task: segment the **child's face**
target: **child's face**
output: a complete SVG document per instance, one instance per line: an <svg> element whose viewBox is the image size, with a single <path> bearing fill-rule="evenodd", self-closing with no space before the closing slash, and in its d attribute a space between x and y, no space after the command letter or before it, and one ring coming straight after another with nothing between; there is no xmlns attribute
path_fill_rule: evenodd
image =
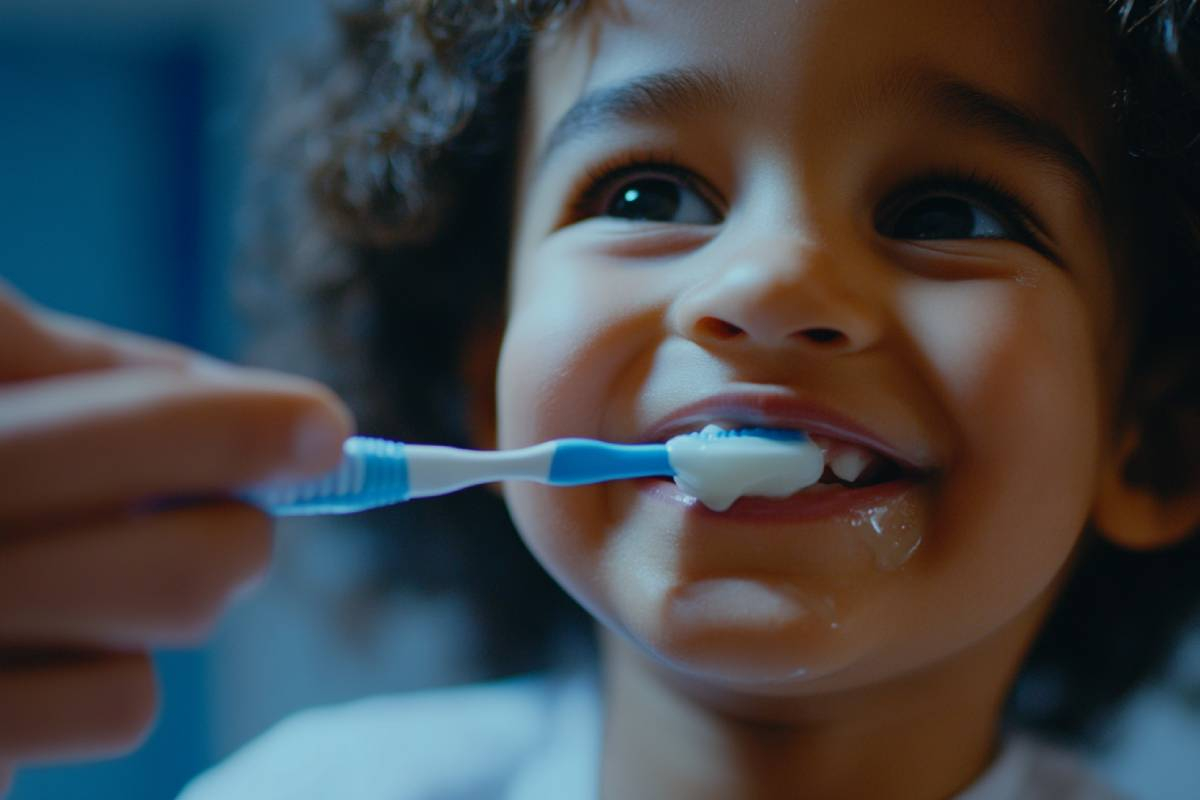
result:
<svg viewBox="0 0 1200 800"><path fill-rule="evenodd" d="M861 685L927 665L1021 625L1031 631L1090 513L1120 353L1113 342L1114 283L1093 181L1103 181L1102 90L1077 46L1085 4L977 0L748 2L717 0L633 0L591 6L579 24L543 37L535 51L520 170L510 315L498 372L499 436L503 448L574 435L626 442L661 440L681 427L698 430L706 422L800 427L815 407L851 420L926 472L841 512L817 513L763 500L722 515L703 510L661 481L620 482L570 489L511 483L505 493L522 536L552 574L600 619L667 664L726 683L783 681L774 691L802 693ZM598 109L546 145L563 114L591 91L678 69L716 77L670 83L682 97L653 98L645 91ZM658 162L591 184L588 169L644 159ZM1036 222L969 178L991 177L1026 205ZM693 96L691 89L721 85L716 96ZM958 183L924 176L961 173Z"/></svg>

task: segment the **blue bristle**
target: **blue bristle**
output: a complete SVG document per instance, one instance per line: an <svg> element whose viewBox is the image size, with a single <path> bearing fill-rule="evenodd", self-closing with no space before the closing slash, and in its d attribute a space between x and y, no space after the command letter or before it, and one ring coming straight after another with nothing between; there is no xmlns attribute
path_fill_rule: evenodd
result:
<svg viewBox="0 0 1200 800"><path fill-rule="evenodd" d="M702 436L713 438L742 437L751 437L764 438L782 441L796 441L806 439L807 435L802 431L797 430L754 427L746 427L711 433L705 433L701 431L696 431L688 435Z"/></svg>

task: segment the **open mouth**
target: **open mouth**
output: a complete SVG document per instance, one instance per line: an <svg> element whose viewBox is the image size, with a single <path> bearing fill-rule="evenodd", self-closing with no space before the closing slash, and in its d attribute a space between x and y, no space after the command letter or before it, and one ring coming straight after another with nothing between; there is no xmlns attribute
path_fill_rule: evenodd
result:
<svg viewBox="0 0 1200 800"><path fill-rule="evenodd" d="M740 524L740 532L770 537L778 532L790 537L798 531L791 525L828 524L863 544L879 569L892 570L903 566L919 545L927 525L923 522L939 470L930 461L910 455L861 426L818 418L804 420L753 414L723 415L716 420L698 414L670 421L649 434L663 442L696 433L710 424L736 435L755 436L754 427L792 435L803 433L820 452L822 463L816 463L811 450L798 485L804 487L785 495L773 491L755 492L763 486L755 484L751 473L749 483L728 485L718 482L715 496L709 496L708 488L702 484L698 493L690 475L682 485L669 478L647 478L636 481L639 489L655 500L684 510L694 520L722 524ZM694 529L700 536L717 530L706 523ZM819 479L809 484L819 465L821 469ZM808 530L829 532L830 528Z"/></svg>
<svg viewBox="0 0 1200 800"><path fill-rule="evenodd" d="M771 426L770 430L794 434L803 433L820 452L824 467L814 483L802 483L789 494L779 494L777 488L757 492L753 478L738 495L735 485L701 483L699 491L670 478L644 478L642 485L663 499L688 506L705 515L715 514L725 519L740 519L746 521L805 521L847 515L871 514L896 501L924 482L933 470L919 468L865 444L835 437L825 433L810 433L801 428ZM709 423L729 432L745 431L745 435L755 435L745 425ZM696 433L694 425L667 431L678 437Z"/></svg>
<svg viewBox="0 0 1200 800"><path fill-rule="evenodd" d="M800 490L804 492L824 490L837 487L852 489L862 489L906 478L918 479L924 475L924 471L900 463L891 457L862 445L841 440L822 434L811 434L804 432L821 451L824 462L824 469L817 483ZM723 425L717 424L727 430L738 430L741 426L730 424ZM796 429L777 428L777 430L802 433ZM673 478L663 477L658 480L671 482Z"/></svg>

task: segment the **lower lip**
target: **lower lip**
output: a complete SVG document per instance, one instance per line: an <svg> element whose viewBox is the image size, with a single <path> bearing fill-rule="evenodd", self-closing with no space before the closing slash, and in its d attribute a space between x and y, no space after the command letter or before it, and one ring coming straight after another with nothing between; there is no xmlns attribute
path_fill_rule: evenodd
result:
<svg viewBox="0 0 1200 800"><path fill-rule="evenodd" d="M671 481L653 478L638 479L638 488L658 500L684 506L698 514L726 520L760 522L768 521L797 522L823 520L868 513L895 501L920 484L918 479L907 477L863 488L851 488L830 484L831 489L805 490L786 498L741 497L726 511L715 511L706 506L696 498L682 491Z"/></svg>

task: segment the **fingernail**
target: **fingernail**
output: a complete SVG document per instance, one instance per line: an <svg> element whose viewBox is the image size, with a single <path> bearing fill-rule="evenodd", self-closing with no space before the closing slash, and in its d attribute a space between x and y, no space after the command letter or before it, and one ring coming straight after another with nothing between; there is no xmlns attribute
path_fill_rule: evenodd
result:
<svg viewBox="0 0 1200 800"><path fill-rule="evenodd" d="M340 453L344 435L340 429L329 421L328 415L313 413L305 417L297 428L293 444L293 453L296 464L302 468L313 469L336 462L335 453Z"/></svg>

